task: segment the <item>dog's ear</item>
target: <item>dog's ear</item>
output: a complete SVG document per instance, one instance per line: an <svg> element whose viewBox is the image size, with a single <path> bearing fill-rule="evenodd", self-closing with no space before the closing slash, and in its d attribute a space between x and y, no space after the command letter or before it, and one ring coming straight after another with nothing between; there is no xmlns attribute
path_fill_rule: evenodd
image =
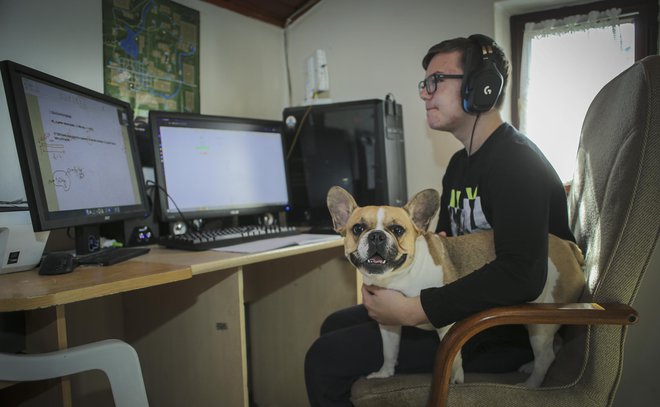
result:
<svg viewBox="0 0 660 407"><path fill-rule="evenodd" d="M353 211L357 208L357 204L351 194L344 189L338 186L333 186L329 191L327 197L327 205L332 218L335 231L343 235L345 234L345 228L349 218Z"/></svg>
<svg viewBox="0 0 660 407"><path fill-rule="evenodd" d="M414 196L403 208L410 214L413 224L421 231L427 231L431 220L437 213L440 207L440 196L437 190L433 189L425 189Z"/></svg>

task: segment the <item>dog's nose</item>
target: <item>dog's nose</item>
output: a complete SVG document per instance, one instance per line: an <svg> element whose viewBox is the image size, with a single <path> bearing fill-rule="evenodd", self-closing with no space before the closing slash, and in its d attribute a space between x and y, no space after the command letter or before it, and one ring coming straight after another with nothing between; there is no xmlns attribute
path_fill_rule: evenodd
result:
<svg viewBox="0 0 660 407"><path fill-rule="evenodd" d="M376 243L380 243L385 242L387 238L385 233L381 231L372 231L369 237L370 242Z"/></svg>

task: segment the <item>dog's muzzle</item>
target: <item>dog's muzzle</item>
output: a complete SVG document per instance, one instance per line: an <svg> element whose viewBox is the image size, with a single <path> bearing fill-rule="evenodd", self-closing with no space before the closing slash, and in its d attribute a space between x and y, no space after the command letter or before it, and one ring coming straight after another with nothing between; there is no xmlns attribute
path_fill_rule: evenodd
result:
<svg viewBox="0 0 660 407"><path fill-rule="evenodd" d="M371 274L381 274L387 271L398 267L405 262L407 256L404 254L397 260L398 250L395 244L390 240L385 232L380 230L373 230L364 237L366 243L366 247L361 243L358 248L358 250L350 255L351 262L357 267L362 269Z"/></svg>

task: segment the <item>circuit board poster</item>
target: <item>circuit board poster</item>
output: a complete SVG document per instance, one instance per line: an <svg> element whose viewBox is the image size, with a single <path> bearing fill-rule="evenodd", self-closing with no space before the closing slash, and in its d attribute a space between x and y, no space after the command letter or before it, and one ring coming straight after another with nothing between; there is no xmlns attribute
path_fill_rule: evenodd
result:
<svg viewBox="0 0 660 407"><path fill-rule="evenodd" d="M148 117L149 110L161 110L200 113L199 76L199 35L200 19L198 11L167 0L103 0L103 46L104 68L104 93L128 102L132 105L135 117Z"/></svg>

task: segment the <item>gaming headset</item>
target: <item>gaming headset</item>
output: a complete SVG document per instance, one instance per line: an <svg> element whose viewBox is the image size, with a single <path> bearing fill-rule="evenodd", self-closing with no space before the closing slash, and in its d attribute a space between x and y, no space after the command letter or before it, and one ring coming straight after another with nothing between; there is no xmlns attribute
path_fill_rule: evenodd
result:
<svg viewBox="0 0 660 407"><path fill-rule="evenodd" d="M463 97L463 102L462 106L464 111L470 113L479 113L486 112L492 109L496 104L502 91L504 79L497 67L493 57L493 40L483 35L477 34L467 38L476 45L473 52L466 52L465 61L465 71L461 88L461 93Z"/></svg>

